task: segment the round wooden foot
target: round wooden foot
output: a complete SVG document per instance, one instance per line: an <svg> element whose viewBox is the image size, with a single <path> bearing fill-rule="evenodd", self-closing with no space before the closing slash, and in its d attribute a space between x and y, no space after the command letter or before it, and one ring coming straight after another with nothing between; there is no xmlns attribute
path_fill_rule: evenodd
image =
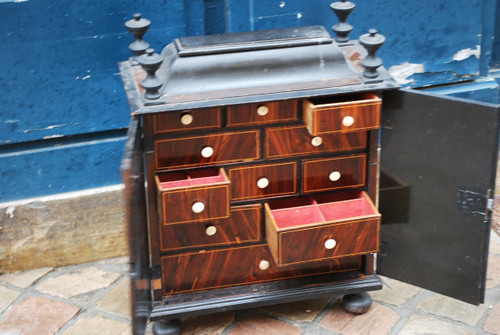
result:
<svg viewBox="0 0 500 335"><path fill-rule="evenodd" d="M152 329L154 335L180 335L182 330L182 325L179 319L174 319L172 320L161 320L154 323Z"/></svg>
<svg viewBox="0 0 500 335"><path fill-rule="evenodd" d="M342 298L342 305L345 310L349 313L353 314L357 314L357 315L366 313L372 304L372 300L370 295L366 292L359 293L346 295Z"/></svg>

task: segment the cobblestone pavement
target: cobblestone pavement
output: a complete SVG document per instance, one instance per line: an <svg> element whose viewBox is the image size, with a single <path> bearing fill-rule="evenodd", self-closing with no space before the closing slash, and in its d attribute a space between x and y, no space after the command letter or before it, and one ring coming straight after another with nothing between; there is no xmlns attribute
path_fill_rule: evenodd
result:
<svg viewBox="0 0 500 335"><path fill-rule="evenodd" d="M213 315L183 318L184 334L262 335L275 334L305 335L356 334L392 335L425 334L500 334L500 238L496 233L492 233L488 271L486 303L480 306L473 306L412 286L383 277L384 287L382 291L372 292L374 303L367 314L356 316L345 313L339 306L335 297ZM127 276L127 257L121 257L79 265L56 268L43 268L0 276L0 334L62 334L66 335L83 334L130 334L129 280Z"/></svg>

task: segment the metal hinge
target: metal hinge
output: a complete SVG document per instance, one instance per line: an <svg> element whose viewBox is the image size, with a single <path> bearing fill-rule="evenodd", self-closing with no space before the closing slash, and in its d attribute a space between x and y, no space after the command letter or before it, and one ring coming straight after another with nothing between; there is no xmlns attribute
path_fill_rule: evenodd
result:
<svg viewBox="0 0 500 335"><path fill-rule="evenodd" d="M468 214L473 214L488 215L493 209L494 199L488 197L488 195L474 191L465 189L459 189L457 197L457 205L460 210Z"/></svg>

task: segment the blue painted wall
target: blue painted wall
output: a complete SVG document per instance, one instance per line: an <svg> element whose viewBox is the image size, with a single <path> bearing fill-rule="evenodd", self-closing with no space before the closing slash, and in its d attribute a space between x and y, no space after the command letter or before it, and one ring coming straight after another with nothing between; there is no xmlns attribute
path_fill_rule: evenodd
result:
<svg viewBox="0 0 500 335"><path fill-rule="evenodd" d="M329 27L337 21L328 6L332 0L109 0L105 1L33 0L18 2L0 0L0 124L0 202L120 183L118 170L125 130L130 118L116 63L131 56L127 47L133 40L122 25L138 11L153 22L145 38L158 51L177 36L267 29L318 24ZM349 20L355 27L351 37L356 38L373 26L388 38L380 53L387 68L409 63L424 71L404 76L408 86L419 87L463 82L487 76L492 65L500 68L500 24L495 17L500 5L497 0L359 0ZM470 96L485 100L497 99L498 83L487 80L489 87L475 86L446 93Z"/></svg>

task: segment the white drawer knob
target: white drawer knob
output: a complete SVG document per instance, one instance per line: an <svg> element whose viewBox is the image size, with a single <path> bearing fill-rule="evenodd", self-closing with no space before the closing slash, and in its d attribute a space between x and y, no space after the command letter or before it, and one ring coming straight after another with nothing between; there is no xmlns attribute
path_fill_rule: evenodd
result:
<svg viewBox="0 0 500 335"><path fill-rule="evenodd" d="M214 226L208 226L206 229L206 235L211 236L215 235L217 231L217 228Z"/></svg>
<svg viewBox="0 0 500 335"><path fill-rule="evenodd" d="M311 143L311 144L316 147L321 145L323 143L323 139L320 137L319 136L312 138Z"/></svg>
<svg viewBox="0 0 500 335"><path fill-rule="evenodd" d="M180 120L183 125L190 125L193 121L194 118L193 117L190 113L185 113L187 114L182 115Z"/></svg>
<svg viewBox="0 0 500 335"><path fill-rule="evenodd" d="M334 248L335 248L336 244L336 241L333 239L328 239L324 244L325 248L330 250Z"/></svg>
<svg viewBox="0 0 500 335"><path fill-rule="evenodd" d="M257 114L260 116L264 116L268 114L269 110L269 108L267 106L263 105L264 106L259 106L257 109Z"/></svg>
<svg viewBox="0 0 500 335"><path fill-rule="evenodd" d="M260 178L257 182L257 184L258 188L263 189L268 187L269 185L269 179L268 179L264 177L265 178Z"/></svg>
<svg viewBox="0 0 500 335"><path fill-rule="evenodd" d="M259 269L264 271L265 270L269 269L270 265L269 261L265 260L261 260L259 264Z"/></svg>
<svg viewBox="0 0 500 335"><path fill-rule="evenodd" d="M343 118L342 123L344 126L348 127L353 125L355 120L354 119L352 116L347 116Z"/></svg>
<svg viewBox="0 0 500 335"><path fill-rule="evenodd" d="M338 181L341 177L341 173L338 171L334 171L329 174L329 179L333 182Z"/></svg>
<svg viewBox="0 0 500 335"><path fill-rule="evenodd" d="M214 153L214 151L212 147L206 146L208 147L203 148L201 152L201 154L204 158L208 158L212 156Z"/></svg>
<svg viewBox="0 0 500 335"><path fill-rule="evenodd" d="M192 206L192 211L197 214L203 212L205 208L205 206L203 202L195 202Z"/></svg>

